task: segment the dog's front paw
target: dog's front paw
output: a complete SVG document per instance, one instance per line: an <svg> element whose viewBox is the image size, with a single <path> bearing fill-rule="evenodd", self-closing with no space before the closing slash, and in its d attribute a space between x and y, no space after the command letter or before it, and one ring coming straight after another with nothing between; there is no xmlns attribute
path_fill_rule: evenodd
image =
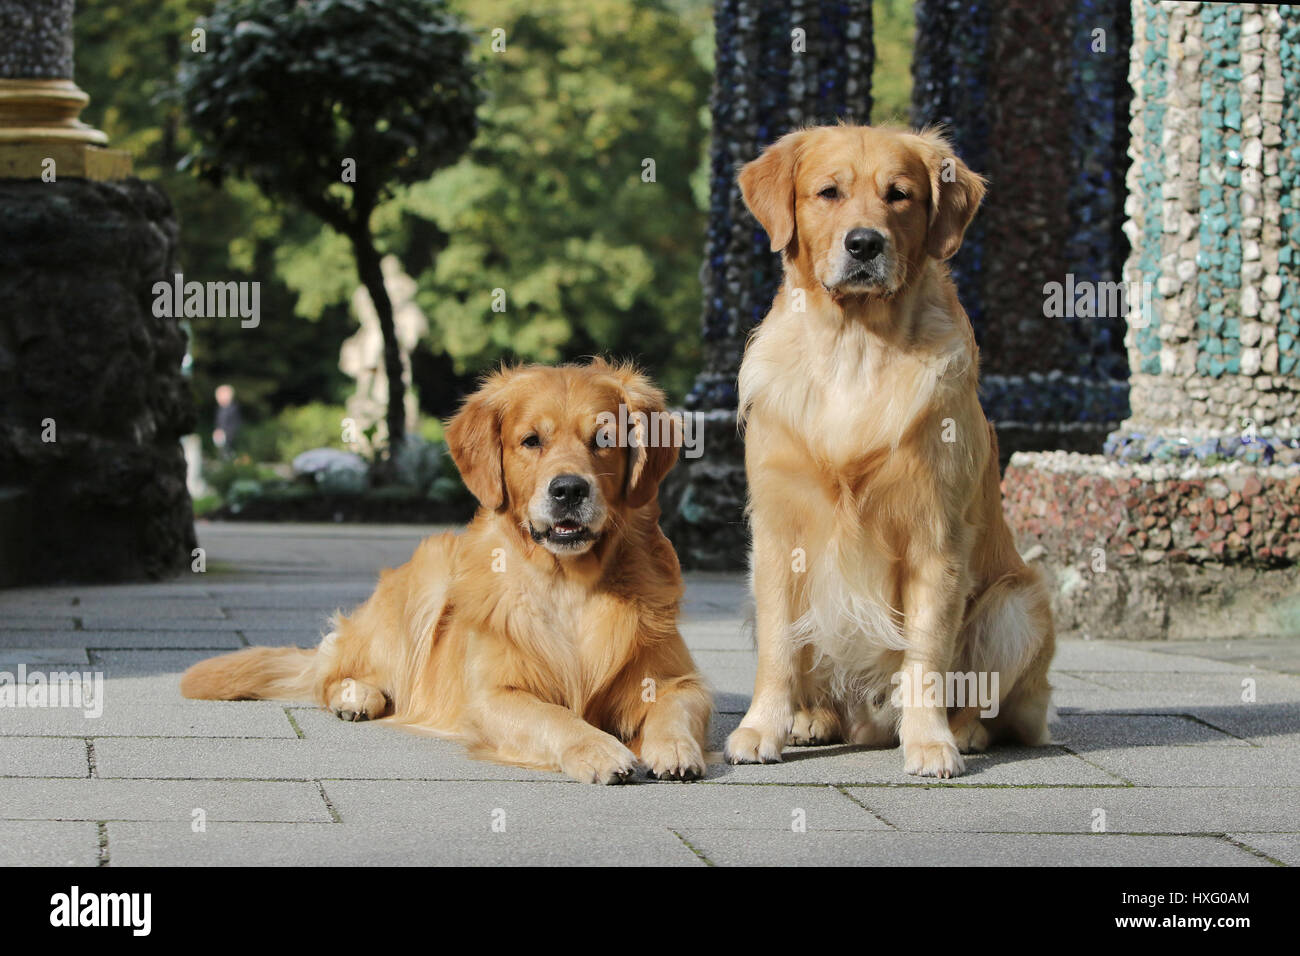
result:
<svg viewBox="0 0 1300 956"><path fill-rule="evenodd" d="M982 722L977 719L953 730L957 746L961 753L978 753L983 752L988 748L990 740L989 734Z"/></svg>
<svg viewBox="0 0 1300 956"><path fill-rule="evenodd" d="M729 736L725 746L725 759L731 764L754 763L772 763L781 761L781 755L785 734L765 733L756 728L740 726Z"/></svg>
<svg viewBox="0 0 1300 956"><path fill-rule="evenodd" d="M793 746L813 746L838 742L842 739L839 719L834 710L826 707L818 707L808 710L797 710L794 716L792 728L788 736L787 743Z"/></svg>
<svg viewBox="0 0 1300 956"><path fill-rule="evenodd" d="M336 685L331 693L328 706L341 720L352 721L375 719L382 716L387 708L387 698L379 688L350 678L345 678Z"/></svg>
<svg viewBox="0 0 1300 956"><path fill-rule="evenodd" d="M650 776L662 780L690 781L699 779L705 775L706 767L702 749L697 741L689 737L662 738L644 740L641 749L641 760Z"/></svg>
<svg viewBox="0 0 1300 956"><path fill-rule="evenodd" d="M965 768L963 759L954 743L950 741L928 741L920 743L904 744L905 771L909 774L947 779L962 774Z"/></svg>
<svg viewBox="0 0 1300 956"><path fill-rule="evenodd" d="M605 733L597 733L569 746L560 756L561 770L579 782L605 784L621 784L631 776L637 765L636 755L613 736Z"/></svg>

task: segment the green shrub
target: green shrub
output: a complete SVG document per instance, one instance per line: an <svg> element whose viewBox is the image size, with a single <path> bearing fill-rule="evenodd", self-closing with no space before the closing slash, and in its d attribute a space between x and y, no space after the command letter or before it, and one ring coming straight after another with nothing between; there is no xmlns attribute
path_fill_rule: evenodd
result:
<svg viewBox="0 0 1300 956"><path fill-rule="evenodd" d="M216 460L207 462L204 467L204 478L222 500L228 499L232 488L236 483L246 481L260 484L264 482L276 480L278 476L275 470L249 460L247 456L242 456L234 461Z"/></svg>
<svg viewBox="0 0 1300 956"><path fill-rule="evenodd" d="M274 418L245 427L239 439L239 448L255 461L289 463L300 453L316 448L326 447L347 450L342 440L342 425L347 413L345 407L318 402L284 409Z"/></svg>

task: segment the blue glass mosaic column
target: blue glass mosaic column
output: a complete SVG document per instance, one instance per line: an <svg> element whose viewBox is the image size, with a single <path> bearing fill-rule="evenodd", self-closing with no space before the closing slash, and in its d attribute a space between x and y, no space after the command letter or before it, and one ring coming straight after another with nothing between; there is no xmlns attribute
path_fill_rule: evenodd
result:
<svg viewBox="0 0 1300 956"><path fill-rule="evenodd" d="M1300 133L1300 6L1136 2L1131 76L1134 87L1128 233L1133 245L1125 277L1149 290L1152 307L1132 322L1126 341L1132 367L1132 415L1108 447L1127 459L1228 456L1267 461L1292 457L1300 414Z"/></svg>
<svg viewBox="0 0 1300 956"><path fill-rule="evenodd" d="M874 61L871 0L719 0L715 10L716 43L714 87L711 102L713 130L711 153L710 212L704 271L703 334L706 366L686 404L699 410L736 408L735 379L747 334L766 314L781 279L781 256L770 251L767 236L746 209L736 182L737 169L786 132L802 126L846 121L868 123L871 109L870 82Z"/></svg>
<svg viewBox="0 0 1300 956"><path fill-rule="evenodd" d="M980 343L984 406L999 431L1003 452L1041 448L1099 451L1106 435L1128 414L1123 309L1106 316L1046 315L1044 289L1050 282L1079 288L1119 282L1128 247L1122 228L1130 91L1127 80L1131 28L1127 0L918 0L913 79L913 123L946 125L964 160L991 179L985 204L950 266Z"/></svg>
<svg viewBox="0 0 1300 956"><path fill-rule="evenodd" d="M709 222L702 279L705 297L702 320L704 368L684 404L704 416L705 452L701 459L682 462L661 491L662 523L685 567L736 568L745 564L748 538L743 513L746 491L742 443L736 428L736 378L748 334L767 312L781 279L781 259L769 249L769 239L746 209L736 181L737 170L783 134L802 126L844 121L867 123L871 112L870 80L874 62L871 0L718 0L715 10L716 39L715 80L711 103L713 124L711 153Z"/></svg>

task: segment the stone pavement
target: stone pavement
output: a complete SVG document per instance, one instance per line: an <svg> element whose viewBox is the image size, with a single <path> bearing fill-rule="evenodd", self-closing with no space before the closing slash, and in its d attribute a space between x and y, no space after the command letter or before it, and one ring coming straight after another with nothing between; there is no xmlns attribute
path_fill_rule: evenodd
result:
<svg viewBox="0 0 1300 956"><path fill-rule="evenodd" d="M207 570L168 583L0 591L0 673L88 671L105 675L100 717L72 708L0 707L0 863L105 865L288 864L444 864L1267 865L1300 863L1300 640L1141 645L1096 641L1063 642L1056 659L1056 744L1039 750L1003 747L969 759L967 775L941 784L904 775L900 753L839 746L789 750L780 765L730 767L714 751L706 781L603 788L468 759L455 744L408 735L380 725L350 724L302 703L186 701L176 687L182 668L209 654L252 644L314 644L325 614L368 597L377 569L404 561L427 528L204 524ZM744 712L752 687L754 656L745 624L746 585L738 575L691 574L682 631L718 695L711 745L716 752Z"/></svg>

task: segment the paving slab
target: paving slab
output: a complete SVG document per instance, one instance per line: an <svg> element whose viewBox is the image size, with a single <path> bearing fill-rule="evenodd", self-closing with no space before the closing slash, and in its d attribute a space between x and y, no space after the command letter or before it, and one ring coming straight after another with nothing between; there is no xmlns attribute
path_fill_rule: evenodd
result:
<svg viewBox="0 0 1300 956"><path fill-rule="evenodd" d="M688 828L680 833L694 849L716 866L899 866L920 867L967 866L1149 866L1156 862L1166 866L1268 866L1273 864L1220 838L1199 836L1134 836L1114 834L1062 835L1032 835L877 832L818 832L773 834L756 841L747 832Z"/></svg>
<svg viewBox="0 0 1300 956"><path fill-rule="evenodd" d="M87 777L89 772L86 742L81 739L45 737L18 737L0 736L0 777Z"/></svg>
<svg viewBox="0 0 1300 956"><path fill-rule="evenodd" d="M213 737L296 738L296 734L282 707L270 702L185 701L178 696L174 702L161 702L125 692L122 683L107 679L104 686L102 714L97 717L75 708L17 708L0 710L0 740L9 737L69 736L76 737Z"/></svg>
<svg viewBox="0 0 1300 956"><path fill-rule="evenodd" d="M1140 786L1227 787L1279 787L1300 786L1300 747L1279 745L1268 747L1146 747L1116 748L1090 752L1086 758L1112 773Z"/></svg>
<svg viewBox="0 0 1300 956"><path fill-rule="evenodd" d="M21 866L99 866L100 859L98 826L94 822L19 821L0 820L0 867Z"/></svg>
<svg viewBox="0 0 1300 956"><path fill-rule="evenodd" d="M113 866L507 866L703 866L707 865L668 828L587 829L560 840L553 831L513 827L507 818L505 830L494 832L488 824L475 829L442 826L437 820L425 820L419 828L404 822L375 823L359 826L329 824L209 823L205 832L195 833L188 824L153 824L114 821L107 824L108 849Z"/></svg>
<svg viewBox="0 0 1300 956"><path fill-rule="evenodd" d="M1138 645L1143 649L1158 653L1185 655L1234 663L1300 676L1300 639L1274 636L1231 640L1161 641L1142 642Z"/></svg>
<svg viewBox="0 0 1300 956"><path fill-rule="evenodd" d="M16 675L20 665L24 665L29 671L36 668L43 669L50 666L63 665L85 667L89 665L90 661L85 646L70 645L65 635L48 645L32 646L33 642L30 637L21 638L22 643L15 646L0 646L0 671ZM30 635L35 632L21 632L25 635ZM62 634L51 630L50 634Z"/></svg>
<svg viewBox="0 0 1300 956"><path fill-rule="evenodd" d="M15 612L6 610L4 614L4 621L6 629L10 627L17 629L32 630L71 630L77 627L77 618L72 616L53 616L29 610L25 613L21 611Z"/></svg>
<svg viewBox="0 0 1300 956"><path fill-rule="evenodd" d="M1073 752L1083 754L1093 750L1132 746L1190 746L1199 745L1250 746L1249 742L1188 715L1104 714L1061 714L1052 726L1053 741L1067 747Z"/></svg>
<svg viewBox="0 0 1300 956"><path fill-rule="evenodd" d="M204 739L117 738L96 740L97 766L100 778L207 779L233 778L313 780L323 778L357 779L554 781L565 779L556 774L469 759L458 744L428 738L392 739L402 732L387 728L373 728L373 732L355 731L348 742L289 739L273 740L208 736Z"/></svg>
<svg viewBox="0 0 1300 956"><path fill-rule="evenodd" d="M318 636L327 630L331 615L340 608L329 607L317 609L281 611L252 609L240 611L231 611L228 625L241 630L276 631L290 630L310 633ZM344 612L351 609L343 607Z"/></svg>
<svg viewBox="0 0 1300 956"><path fill-rule="evenodd" d="M743 627L733 621L708 621L689 619L680 626L683 638L689 649L694 653L709 651L738 651L753 655L754 651L752 629Z"/></svg>
<svg viewBox="0 0 1300 956"><path fill-rule="evenodd" d="M900 748L885 749L832 745L820 747L787 748L779 764L710 767L709 778L725 784L781 783L822 784L885 783L920 785L926 781L903 772L903 756ZM1028 748L995 746L986 753L966 755L966 773L951 780L954 786L1052 786L1125 785L1123 779L1059 747Z"/></svg>
<svg viewBox="0 0 1300 956"><path fill-rule="evenodd" d="M1265 855L1280 864L1288 866L1300 866L1300 833L1231 833L1230 838L1240 842L1254 850Z"/></svg>
<svg viewBox="0 0 1300 956"><path fill-rule="evenodd" d="M226 780L198 781L81 779L16 780L0 778L0 820L124 820L193 822L196 810L202 810L206 820L256 822L333 822L333 818L317 783Z"/></svg>
<svg viewBox="0 0 1300 956"><path fill-rule="evenodd" d="M79 618L80 630L95 631L173 632L178 630L199 631L227 631L240 629L240 623L228 617L191 617L178 613L153 617L147 617L123 611L118 613L98 612L87 614Z"/></svg>
<svg viewBox="0 0 1300 956"><path fill-rule="evenodd" d="M1192 706L1188 708L1189 714L1200 720L1262 746L1279 744L1300 745L1300 700L1272 703L1265 702L1221 707Z"/></svg>
<svg viewBox="0 0 1300 956"><path fill-rule="evenodd" d="M72 649L84 658L86 649L233 649L245 646L236 629L204 629L170 631L135 629L54 631L0 631L0 661L20 650L38 650L44 653L65 648Z"/></svg>
<svg viewBox="0 0 1300 956"><path fill-rule="evenodd" d="M512 827L531 830L580 831L588 827L599 830L654 825L669 827L718 826L747 831L786 832L796 819L808 828L843 831L885 829L886 825L838 790L828 787L726 787L705 783L650 783L605 787L579 785L559 778L547 783L498 782L322 781L327 795L344 823L405 822L416 826L432 819L469 830L480 830L502 815Z"/></svg>
<svg viewBox="0 0 1300 956"><path fill-rule="evenodd" d="M1130 672L1093 672L1082 675L1103 687L1131 695L1142 695L1163 706L1195 704L1217 706L1300 701L1300 679L1263 672L1251 672L1244 670L1231 673L1181 673L1177 674Z"/></svg>
<svg viewBox="0 0 1300 956"><path fill-rule="evenodd" d="M1300 828L1300 789L1263 787L1249 789L1200 787L1190 788L1147 787L1095 788L1008 788L991 799L988 793L955 786L928 787L865 787L848 789L852 796L896 829L923 832L1138 833L1160 834L1181 833L1221 834L1236 829L1242 831L1293 832Z"/></svg>
<svg viewBox="0 0 1300 956"><path fill-rule="evenodd" d="M1194 647L1188 647L1187 653L1159 653L1140 647L1126 645L1122 642L1091 640L1059 641L1052 666L1061 671L1180 673L1233 673L1249 671L1248 667L1228 661L1194 657Z"/></svg>
<svg viewBox="0 0 1300 956"><path fill-rule="evenodd" d="M319 645L323 635L328 629L323 622L320 626L267 630L248 628L241 631L243 637L249 646L314 648Z"/></svg>

